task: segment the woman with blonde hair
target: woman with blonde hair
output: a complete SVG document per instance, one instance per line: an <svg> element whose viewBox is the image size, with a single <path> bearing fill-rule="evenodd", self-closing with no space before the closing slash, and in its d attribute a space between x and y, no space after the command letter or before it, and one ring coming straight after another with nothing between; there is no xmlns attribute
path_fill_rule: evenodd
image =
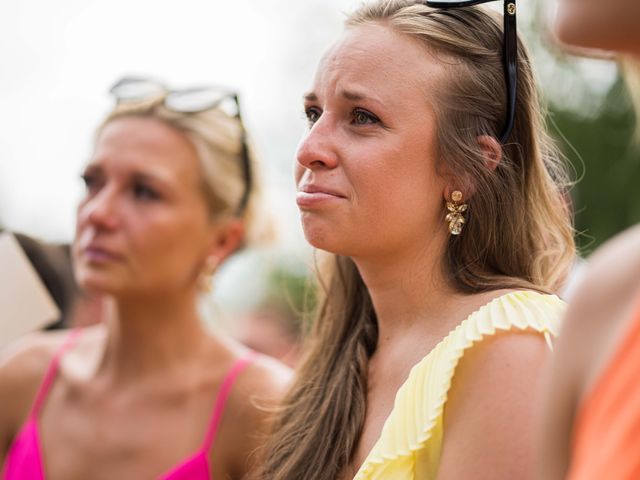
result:
<svg viewBox="0 0 640 480"><path fill-rule="evenodd" d="M310 128L298 148L296 169L297 201L306 238L314 247L329 252L329 271L320 277L325 286L324 299L307 345L308 351L282 407L268 446L262 478L271 480L308 479L527 479L533 470L532 426L541 370L549 355L547 343L556 332L563 304L554 294L574 256L573 237L568 211L562 208L564 172L544 129L529 58L515 31L515 2L505 6L506 22L480 7L448 8L448 2L434 2L434 8L409 0L379 0L361 7L349 17L344 35L324 54L303 104Z"/></svg>
<svg viewBox="0 0 640 480"><path fill-rule="evenodd" d="M87 193L79 205L73 253L76 280L82 289L108 297L109 308L101 325L62 333L33 335L12 348L0 362L0 462L3 480L179 479L244 478L256 460L253 454L267 426L264 410L257 405L273 402L287 381L287 369L236 344L219 333L206 331L197 312L198 294L207 289L216 267L244 244L245 231L251 227L256 183L235 93L209 88L172 91L151 80L129 78L121 81L111 90L119 102L98 130L93 153L83 175Z"/></svg>
<svg viewBox="0 0 640 480"><path fill-rule="evenodd" d="M601 479L612 480L640 479L640 291L640 227L636 226L612 239L591 256L589 269L569 308L557 346L543 404L543 430L540 444L539 479L544 480L562 479L579 480ZM618 55L625 71L631 96L639 108L640 92L640 3L635 0L586 1L560 0L555 29L558 39L575 53L576 47L584 53L594 50L611 52ZM628 194L638 196L637 190Z"/></svg>

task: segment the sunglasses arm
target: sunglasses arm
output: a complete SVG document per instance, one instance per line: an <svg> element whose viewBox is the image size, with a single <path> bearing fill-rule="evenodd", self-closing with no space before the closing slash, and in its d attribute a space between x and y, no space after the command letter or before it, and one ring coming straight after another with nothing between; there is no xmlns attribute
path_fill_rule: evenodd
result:
<svg viewBox="0 0 640 480"><path fill-rule="evenodd" d="M502 145L508 141L515 122L516 98L517 74L517 45L516 12L516 0L505 0L504 5L504 25L503 29L504 35L504 52L503 50L507 93L507 113L505 126L500 138Z"/></svg>

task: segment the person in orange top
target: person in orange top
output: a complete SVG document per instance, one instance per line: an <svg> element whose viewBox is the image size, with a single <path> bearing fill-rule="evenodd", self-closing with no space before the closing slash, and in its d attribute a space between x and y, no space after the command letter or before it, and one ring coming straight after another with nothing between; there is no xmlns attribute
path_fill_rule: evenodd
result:
<svg viewBox="0 0 640 480"><path fill-rule="evenodd" d="M640 478L640 322L640 226L636 226L612 240L592 256L590 270L567 313L562 332L556 346L556 352L543 403L543 410L538 478L548 480L566 478L570 480L628 480ZM560 0L555 30L559 40L572 48L605 50L618 53L628 75L631 96L640 99L639 67L640 53L640 3L636 0L610 0L606 2L595 0Z"/></svg>
<svg viewBox="0 0 640 480"><path fill-rule="evenodd" d="M640 385L638 381L638 368L640 364L640 308L637 308L629 329L623 335L619 345L597 381L585 399L576 418L573 451L573 459L570 469L569 478L574 479L599 478L640 478Z"/></svg>

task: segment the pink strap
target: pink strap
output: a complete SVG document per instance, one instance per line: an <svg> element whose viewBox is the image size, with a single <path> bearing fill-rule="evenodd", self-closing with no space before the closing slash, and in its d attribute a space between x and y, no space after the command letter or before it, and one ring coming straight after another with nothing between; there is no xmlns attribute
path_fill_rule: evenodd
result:
<svg viewBox="0 0 640 480"><path fill-rule="evenodd" d="M35 418L38 414L56 376L62 356L66 350L72 346L81 333L81 329L73 329L67 336L62 344L55 353L48 367L42 382L39 388L30 413L31 418Z"/></svg>
<svg viewBox="0 0 640 480"><path fill-rule="evenodd" d="M258 354L254 351L250 351L248 354L236 361L227 374L218 392L209 427L203 446L203 451L208 453L215 440L218 429L223 413L227 399L236 380L243 370L254 361Z"/></svg>

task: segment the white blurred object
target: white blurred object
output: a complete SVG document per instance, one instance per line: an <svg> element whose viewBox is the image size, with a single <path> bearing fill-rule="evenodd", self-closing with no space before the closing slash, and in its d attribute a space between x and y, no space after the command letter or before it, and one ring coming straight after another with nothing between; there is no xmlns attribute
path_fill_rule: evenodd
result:
<svg viewBox="0 0 640 480"><path fill-rule="evenodd" d="M28 332L41 328L60 317L60 312L23 250L13 235L8 233L1 233L0 239L0 348Z"/></svg>
<svg viewBox="0 0 640 480"><path fill-rule="evenodd" d="M564 285L559 294L560 298L567 302L571 300L575 292L579 287L586 273L588 265L587 261L580 257L576 257Z"/></svg>

